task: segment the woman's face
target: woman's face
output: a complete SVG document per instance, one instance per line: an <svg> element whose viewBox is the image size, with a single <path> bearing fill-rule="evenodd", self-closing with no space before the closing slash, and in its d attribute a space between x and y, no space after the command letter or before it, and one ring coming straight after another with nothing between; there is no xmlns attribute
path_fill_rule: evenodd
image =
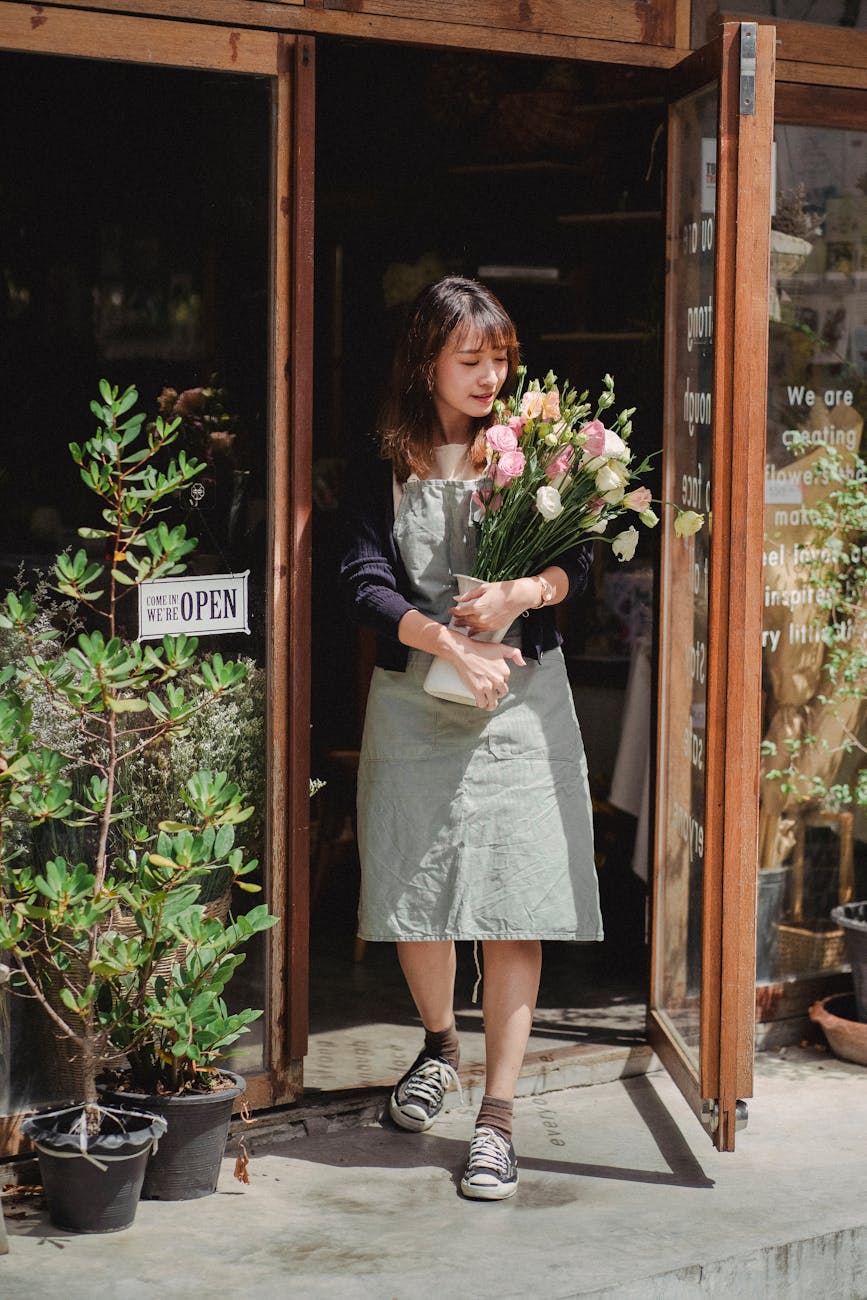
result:
<svg viewBox="0 0 867 1300"><path fill-rule="evenodd" d="M447 433L468 434L471 422L491 414L495 397L505 382L508 372L508 357L505 348L493 348L464 333L456 337L456 332L449 339L437 359L434 369L433 399L443 430Z"/></svg>

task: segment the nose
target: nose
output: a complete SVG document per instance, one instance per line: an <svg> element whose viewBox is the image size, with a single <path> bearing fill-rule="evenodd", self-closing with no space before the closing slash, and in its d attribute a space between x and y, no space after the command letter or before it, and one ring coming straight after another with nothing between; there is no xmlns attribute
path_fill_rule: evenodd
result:
<svg viewBox="0 0 867 1300"><path fill-rule="evenodd" d="M485 365L483 371L484 382L486 386L495 389L499 388L500 378L498 364L493 360L488 360Z"/></svg>

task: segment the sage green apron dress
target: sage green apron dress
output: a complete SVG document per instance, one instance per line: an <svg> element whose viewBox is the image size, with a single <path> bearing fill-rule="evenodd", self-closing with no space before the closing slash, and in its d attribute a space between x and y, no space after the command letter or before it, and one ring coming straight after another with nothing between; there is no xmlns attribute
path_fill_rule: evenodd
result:
<svg viewBox="0 0 867 1300"><path fill-rule="evenodd" d="M522 667L511 665L510 691L493 712L433 698L422 689L432 655L411 649L406 672L374 669L366 712L358 782L358 833L362 870L358 936L370 941L512 939L601 940L602 930L593 854L591 807L584 751L561 650L556 649ZM445 624L456 595L453 573L472 571L476 541L470 514L473 481L409 479L396 514L393 534L413 590L412 602L429 617ZM518 621L505 639L520 645Z"/></svg>

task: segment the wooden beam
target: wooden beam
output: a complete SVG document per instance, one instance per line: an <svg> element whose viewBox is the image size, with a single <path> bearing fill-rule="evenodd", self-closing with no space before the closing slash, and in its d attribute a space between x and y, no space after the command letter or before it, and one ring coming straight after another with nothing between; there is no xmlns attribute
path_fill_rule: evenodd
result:
<svg viewBox="0 0 867 1300"><path fill-rule="evenodd" d="M731 13L727 11L715 15L708 26L718 28L722 22L749 20L755 21L761 26L774 25L776 32L776 54L778 77L782 68L790 64L823 65L839 69L867 69L867 31L850 28L842 28L816 23L797 22L774 17L759 17L746 13Z"/></svg>
<svg viewBox="0 0 867 1300"><path fill-rule="evenodd" d="M276 75L278 36L273 32L216 27L208 24L180 23L154 18L81 11L47 5L4 3L0 5L0 48L38 54L56 54L102 60L225 71L241 74Z"/></svg>
<svg viewBox="0 0 867 1300"><path fill-rule="evenodd" d="M800 83L817 86L862 89L867 88L867 67L845 67L780 60L777 65L778 82ZM822 125L825 125L823 113Z"/></svg>
<svg viewBox="0 0 867 1300"><path fill-rule="evenodd" d="M581 9L586 15L586 27L572 35L553 34L540 30L511 29L468 22L432 21L425 17L414 18L280 3L276 0L125 0L123 7L125 14L157 15L167 18L217 23L237 28L254 27L398 44L479 51L558 60L578 60L666 68L678 62L688 50L674 48L674 23L667 10L674 0L659 0L659 7L638 1L618 7L635 15L624 31L621 20L605 22L605 15L618 9L601 10L587 2ZM105 11L105 0L76 0L77 11ZM56 7L56 0L49 0L38 8L45 14ZM32 12L33 6L19 6Z"/></svg>
<svg viewBox="0 0 867 1300"><path fill-rule="evenodd" d="M842 129L863 130L867 115L867 96L862 89L826 87L819 88L802 84L780 84L778 79L775 101L775 119L778 123L811 125L820 120L823 127Z"/></svg>

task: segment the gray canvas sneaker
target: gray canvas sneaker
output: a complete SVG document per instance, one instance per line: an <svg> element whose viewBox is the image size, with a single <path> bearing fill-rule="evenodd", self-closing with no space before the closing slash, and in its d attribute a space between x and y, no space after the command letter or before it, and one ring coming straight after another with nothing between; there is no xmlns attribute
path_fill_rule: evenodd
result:
<svg viewBox="0 0 867 1300"><path fill-rule="evenodd" d="M505 1199L516 1193L518 1182L517 1164L513 1144L495 1130L486 1126L478 1126L470 1146L468 1161L461 1182L461 1191L467 1198L489 1200Z"/></svg>
<svg viewBox="0 0 867 1300"><path fill-rule="evenodd" d="M462 1100L462 1090L456 1071L449 1063L439 1058L429 1057L423 1049L413 1064L395 1086L390 1098L389 1112L394 1122L404 1129L419 1132L427 1130L434 1122L442 1109L446 1092L455 1085Z"/></svg>

